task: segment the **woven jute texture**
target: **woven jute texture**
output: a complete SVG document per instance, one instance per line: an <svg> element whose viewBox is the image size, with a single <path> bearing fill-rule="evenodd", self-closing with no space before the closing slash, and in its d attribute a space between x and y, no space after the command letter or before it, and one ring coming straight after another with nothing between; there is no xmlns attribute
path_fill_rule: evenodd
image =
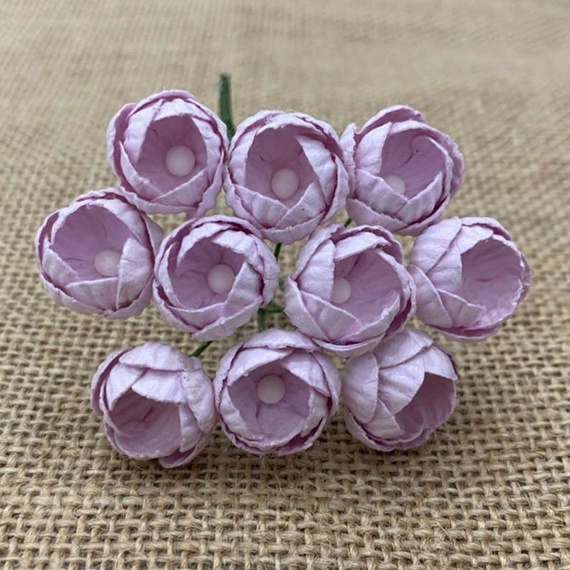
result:
<svg viewBox="0 0 570 570"><path fill-rule="evenodd" d="M251 1L126 0L87 2L0 0L0 426L0 560L4 568L261 568L424 569L471 568L570 569L570 282L568 237L570 209L570 3L555 0L401 1ZM451 134L464 152L467 168L463 186L446 215L497 217L512 233L518 245L528 256L534 273L533 290L514 318L492 340L470 346L446 343L460 362L459 402L455 415L426 445L416 451L377 454L349 437L339 413L308 452L285 458L255 458L233 448L220 431L193 464L171 471L123 458L113 451L89 405L89 382L98 364L111 350L161 340L190 353L197 345L189 336L169 328L154 308L128 322L108 322L53 306L39 284L32 237L46 215L86 191L116 183L105 161L106 123L120 106L165 88L185 88L214 109L218 73L232 73L236 121L268 107L303 111L333 124L340 132L349 121L361 124L383 107L402 102L422 110L430 123ZM224 350L253 333L253 325L207 350L203 360L211 376ZM295 247L283 248L285 272L294 263ZM160 219L169 230L182 219Z"/></svg>

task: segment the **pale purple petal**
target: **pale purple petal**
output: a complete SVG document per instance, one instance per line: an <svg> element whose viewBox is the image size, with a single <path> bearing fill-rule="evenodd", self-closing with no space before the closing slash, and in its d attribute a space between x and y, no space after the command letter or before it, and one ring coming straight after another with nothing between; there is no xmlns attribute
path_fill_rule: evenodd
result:
<svg viewBox="0 0 570 570"><path fill-rule="evenodd" d="M302 334L296 331L288 331L272 329L267 331L262 332L255 335L243 343L244 348L259 348L264 347L272 349L282 349L289 350L293 348L298 348L308 352L312 352L317 350L316 345L308 338Z"/></svg>
<svg viewBox="0 0 570 570"><path fill-rule="evenodd" d="M178 409L180 424L181 436L179 450L181 453L185 453L190 450L194 450L200 443L204 436L201 426L199 427L195 416L188 406L179 406ZM215 417L213 413L211 417Z"/></svg>
<svg viewBox="0 0 570 570"><path fill-rule="evenodd" d="M236 330L250 321L261 305L259 301L255 301L250 304L234 312L230 315L221 317L215 322L194 333L195 338L201 342L217 340L231 336Z"/></svg>
<svg viewBox="0 0 570 570"><path fill-rule="evenodd" d="M301 249L294 273L285 283L285 311L293 324L302 332L312 338L321 346L330 350L343 357L364 353L402 329L415 310L415 286L411 277L402 264L402 248L388 231L380 227L364 226L346 229L336 224L317 231Z"/></svg>
<svg viewBox="0 0 570 570"><path fill-rule="evenodd" d="M132 349L122 354L120 358L120 362L127 365L143 368L152 368L156 370L172 371L173 372L184 369L189 369L192 365L192 361L181 352L174 348L164 344L156 342L149 342Z"/></svg>
<svg viewBox="0 0 570 570"><path fill-rule="evenodd" d="M211 383L203 371L200 361L195 358L189 358L174 348L158 343L148 343L133 349L125 349L109 356L100 366L92 382L91 402L96 414L103 418L108 439L115 449L135 459L160 459L163 466L172 467L188 462L202 450L215 427L217 415L214 406L214 396Z"/></svg>
<svg viewBox="0 0 570 570"><path fill-rule="evenodd" d="M107 371L112 368L118 359L127 349L111 353L99 366L91 382L91 405L97 415L102 417L107 405L100 405L105 403L102 398L105 391Z"/></svg>
<svg viewBox="0 0 570 570"><path fill-rule="evenodd" d="M127 199L144 211L150 213L174 213L185 212L192 216L201 215L213 207L222 186L222 171L227 151L227 140L226 125L210 110L201 104L191 95L183 91L163 91L147 98L136 105L130 104L123 108L110 123L107 133L109 163L121 181L121 190ZM168 152L175 147L183 147L190 150L195 165L184 174L172 174L167 165Z"/></svg>
<svg viewBox="0 0 570 570"><path fill-rule="evenodd" d="M425 124L421 115L410 107L396 106L382 111L372 118L358 131L353 125L345 131L341 140L350 176L353 181L347 207L349 214L358 224L381 224L388 229L406 235L417 235L442 215L444 209L460 186L464 167L463 158L456 145L448 136Z"/></svg>
<svg viewBox="0 0 570 570"><path fill-rule="evenodd" d="M417 316L424 322L429 323L433 326L438 328L449 327L452 323L451 317L447 313L442 301L439 293L421 269L414 265L410 265L409 271L415 283L416 287Z"/></svg>
<svg viewBox="0 0 570 570"><path fill-rule="evenodd" d="M165 238L158 253L155 268L154 298L158 308L165 318L172 326L194 334L197 340L205 341L221 339L231 335L241 326L248 322L257 310L272 299L278 283L279 267L273 254L262 240L260 235L248 222L225 216L214 216L186 222ZM213 280L220 266L223 270L222 282Z"/></svg>
<svg viewBox="0 0 570 570"><path fill-rule="evenodd" d="M342 378L342 394L346 408L354 410L362 422L369 422L373 417L377 406L378 386L378 363L373 354L367 353L358 358L353 358L349 359L345 367Z"/></svg>
<svg viewBox="0 0 570 570"><path fill-rule="evenodd" d="M214 428L217 422L217 416L212 412L213 392L212 383L203 370L201 363L198 359L192 357L193 365L197 363L199 367L193 371L189 370L185 371L182 376L182 385L186 393L186 397L191 411L201 431L206 434L211 432Z"/></svg>
<svg viewBox="0 0 570 570"><path fill-rule="evenodd" d="M379 346L371 353L349 359L342 377L342 387L345 406L345 417L348 429L355 437L370 447L382 451L390 451L394 449L408 449L423 444L435 429L442 425L452 414L455 406L455 382L457 378L456 366L451 356L431 340L429 336L420 331L406 330Z"/></svg>
<svg viewBox="0 0 570 570"><path fill-rule="evenodd" d="M237 215L251 222L269 240L288 244L306 237L321 223L329 219L344 207L349 190L349 176L345 166L343 152L337 135L329 125L300 113L285 113L281 111L263 111L241 123L231 143L225 188L227 202ZM273 187L273 178L276 172L287 170L296 182L292 182L276 193Z"/></svg>
<svg viewBox="0 0 570 570"><path fill-rule="evenodd" d="M505 229L495 220L487 218L456 218L437 223L426 230L416 241L411 253L409 270L417 286L417 315L427 324L436 328L452 339L469 342L484 339L496 333L504 322L514 314L518 306L525 297L530 285L530 271L526 258L518 249Z"/></svg>
<svg viewBox="0 0 570 570"><path fill-rule="evenodd" d="M181 378L169 371L147 369L132 387L132 391L148 399L152 399L158 402L174 404L184 404L186 401L186 396L181 389Z"/></svg>
<svg viewBox="0 0 570 570"><path fill-rule="evenodd" d="M116 404L124 394L131 390L133 386L144 374L145 370L137 367L127 366L118 366L114 368L115 373L106 380L104 393L103 391L101 395L102 399L100 402L101 408L108 413L112 412ZM117 360L120 362L120 358Z"/></svg>
<svg viewBox="0 0 570 570"><path fill-rule="evenodd" d="M360 356L374 349L382 341L377 338L373 338L356 343L351 343L350 345L342 346L334 343L328 342L318 339L314 339L317 344L321 347L332 352L337 356L343 358L348 358L354 356Z"/></svg>
<svg viewBox="0 0 570 570"><path fill-rule="evenodd" d="M116 189L110 188L81 195L68 207L60 210L48 217L36 235L36 253L41 272L41 277L49 294L56 303L82 313L93 313L111 319L123 319L140 314L149 303L156 250L162 238L162 230L152 221L126 201Z"/></svg>
<svg viewBox="0 0 570 570"><path fill-rule="evenodd" d="M229 387L242 377L246 376L255 370L274 362L281 361L292 353L292 348L288 346L282 348L266 347L259 347L255 346L238 352L232 363L231 369L226 372L225 382Z"/></svg>
<svg viewBox="0 0 570 570"><path fill-rule="evenodd" d="M176 406L168 404L155 404L149 407L147 399L136 398L131 394L127 393L123 399L118 405L114 417L119 417L123 420L119 426L115 425L115 442L122 452L130 457L143 460L157 458L163 455L169 455L179 448L181 435L180 428L180 422ZM120 405L124 402L124 408Z"/></svg>
<svg viewBox="0 0 570 570"><path fill-rule="evenodd" d="M254 336L244 343L237 345L223 357L213 384L216 404L223 430L233 444L251 453L262 455L272 453L283 455L300 451L307 448L316 440L327 420L337 410L340 388L340 379L332 361L318 350L314 343L299 333L270 329ZM269 399L268 393L262 391L263 382L277 382L277 395L274 400Z"/></svg>

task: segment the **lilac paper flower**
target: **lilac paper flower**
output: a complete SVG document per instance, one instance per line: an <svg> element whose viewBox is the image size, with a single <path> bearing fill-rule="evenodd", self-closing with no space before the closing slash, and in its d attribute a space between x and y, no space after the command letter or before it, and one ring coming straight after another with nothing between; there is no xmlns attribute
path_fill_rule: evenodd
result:
<svg viewBox="0 0 570 570"><path fill-rule="evenodd" d="M161 228L131 204L114 187L102 190L90 192L76 199L70 206L57 211L48 217L38 231L35 241L36 254L41 271L40 276L44 286L54 302L81 313L94 313L110 319L124 319L139 315L150 303L155 255L163 236Z"/></svg>
<svg viewBox="0 0 570 570"><path fill-rule="evenodd" d="M186 357L183 353L167 345L151 342L135 348L127 348L111 354L99 367L92 381L91 404L96 414L104 420L106 434L112 446L118 451L132 458L141 460L158 459L162 467L176 467L189 462L205 447L217 422L217 415L214 409L212 384L203 370L199 359Z"/></svg>
<svg viewBox="0 0 570 570"><path fill-rule="evenodd" d="M380 345L373 351L349 360L342 377L342 389L347 427L353 436L368 446L381 451L404 450L419 446L426 442L436 428L442 425L452 415L455 405L457 372L453 357L432 341L428 335L420 331L406 330Z"/></svg>
<svg viewBox="0 0 570 570"><path fill-rule="evenodd" d="M409 270L416 284L417 294L418 316L424 322L440 331L451 339L459 341L475 341L482 340L496 333L504 322L515 313L517 307L526 296L530 285L530 269L525 257L517 248L508 232L496 220L489 218L453 218L439 223L427 229L417 240L411 252Z"/></svg>
<svg viewBox="0 0 570 570"><path fill-rule="evenodd" d="M225 216L214 216L187 222L165 238L157 257L155 270L154 299L160 311L172 326L194 334L195 338L202 341L217 340L231 335L241 326L248 322L258 309L271 301L278 283L279 267L273 254L265 244L256 230L245 221Z"/></svg>
<svg viewBox="0 0 570 570"><path fill-rule="evenodd" d="M396 106L384 110L368 121L360 131L354 124L349 125L342 137L342 143L353 186L347 205L348 214L359 224L380 225L393 232L405 235L417 235L440 218L445 208L460 186L464 168L463 158L456 145L448 136L427 125L420 113L410 107Z"/></svg>
<svg viewBox="0 0 570 570"><path fill-rule="evenodd" d="M215 404L220 416L222 429L233 444L247 452L259 455L272 454L285 455L302 451L311 446L321 433L326 422L337 410L340 390L340 380L336 369L330 358L320 352L315 344L299 333L272 329L255 335L247 341L232 348L221 360L214 382Z"/></svg>
<svg viewBox="0 0 570 570"><path fill-rule="evenodd" d="M303 238L344 208L348 191L348 174L343 162L343 155L337 135L330 125L300 113L287 113L280 111L262 111L242 123L238 128L231 145L225 188L228 204L238 216L249 221L260 230L264 238L276 243L290 244Z"/></svg>
<svg viewBox="0 0 570 570"><path fill-rule="evenodd" d="M120 180L124 194L131 202L147 213L186 213L191 217L200 216L215 206L217 196L222 188L223 168L228 143L225 124L210 110L185 91L165 91L153 95L136 104L132 103L125 105L110 122L107 133L108 161L111 167Z"/></svg>
<svg viewBox="0 0 570 570"><path fill-rule="evenodd" d="M286 306L285 311L294 325L318 344L344 357L364 353L401 330L414 312L415 294L413 281L402 264L402 253L401 246L388 231L380 227L362 226L346 229L338 225L332 225L316 231L301 250L292 276L287 279L285 290Z"/></svg>

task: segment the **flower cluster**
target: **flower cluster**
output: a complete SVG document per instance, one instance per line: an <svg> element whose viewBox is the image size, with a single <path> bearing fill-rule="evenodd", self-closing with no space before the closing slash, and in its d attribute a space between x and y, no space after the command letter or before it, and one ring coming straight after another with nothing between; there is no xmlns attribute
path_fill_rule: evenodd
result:
<svg viewBox="0 0 570 570"><path fill-rule="evenodd" d="M230 145L231 118L224 121L185 91L166 91L123 107L111 121L107 132L108 162L119 180L118 187L89 192L46 218L36 236L36 251L42 283L54 302L79 312L120 320L139 315L152 301L169 324L205 343L190 356L164 344L150 343L112 353L100 366L92 382L92 408L103 420L110 445L134 459L158 459L165 468L189 463L204 447L217 424L235 446L256 455L294 453L311 447L343 399L347 430L367 446L382 451L413 448L424 443L454 412L458 368L451 354L422 331L404 328L414 315L453 341L480 341L495 334L529 292L530 267L506 230L491 218L440 218L461 184L464 168L463 157L450 137L426 124L420 112L402 105L381 111L360 129L350 124L340 138L331 126L302 113L263 111L239 124ZM208 378L198 357L210 342L227 338L257 315L260 332L229 350L221 360L213 383ZM279 250L302 240L293 274L280 279ZM186 213L187 220L167 236L148 215ZM285 313L296 330L264 330L264 316L268 313ZM235 216L208 215L222 190ZM407 266L396 234L416 237ZM344 225L328 223L345 208L350 217ZM328 352L348 360L341 375ZM284 291L284 307L273 301L278 287Z"/></svg>

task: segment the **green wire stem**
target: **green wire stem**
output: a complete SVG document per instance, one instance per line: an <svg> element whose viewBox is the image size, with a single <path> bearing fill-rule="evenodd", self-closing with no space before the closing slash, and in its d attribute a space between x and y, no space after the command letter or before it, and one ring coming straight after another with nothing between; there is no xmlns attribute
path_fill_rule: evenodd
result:
<svg viewBox="0 0 570 570"><path fill-rule="evenodd" d="M220 117L225 124L227 128L228 139L231 140L235 133L235 126L233 120L231 97L231 78L229 74L221 74L220 77L218 87L218 95L219 113Z"/></svg>
<svg viewBox="0 0 570 570"><path fill-rule="evenodd" d="M199 346L191 355L191 357L199 357L207 348L214 341L208 341Z"/></svg>

